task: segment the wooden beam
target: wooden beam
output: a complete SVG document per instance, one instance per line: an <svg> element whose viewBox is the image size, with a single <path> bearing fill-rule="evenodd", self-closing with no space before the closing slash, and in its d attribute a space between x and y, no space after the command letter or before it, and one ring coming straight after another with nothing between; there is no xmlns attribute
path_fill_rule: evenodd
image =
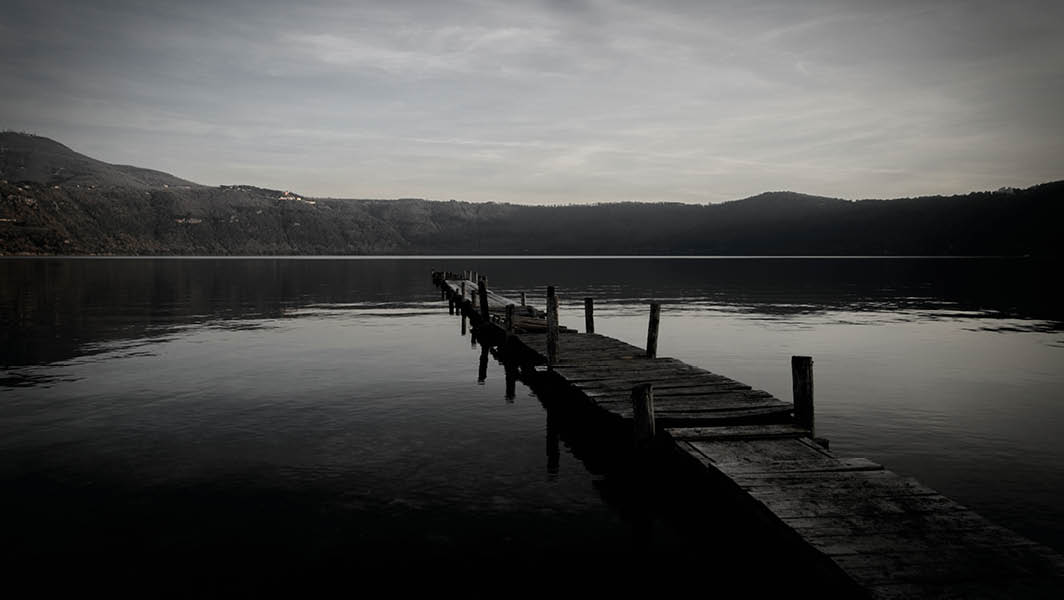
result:
<svg viewBox="0 0 1064 600"><path fill-rule="evenodd" d="M656 358L657 354L657 346L661 307L660 303L651 303L651 309L648 330L648 334L646 350L646 354L648 358Z"/></svg>
<svg viewBox="0 0 1064 600"><path fill-rule="evenodd" d="M792 382L795 420L798 425L809 430L811 437L815 436L814 421L814 408L812 358L807 356L792 356Z"/></svg>

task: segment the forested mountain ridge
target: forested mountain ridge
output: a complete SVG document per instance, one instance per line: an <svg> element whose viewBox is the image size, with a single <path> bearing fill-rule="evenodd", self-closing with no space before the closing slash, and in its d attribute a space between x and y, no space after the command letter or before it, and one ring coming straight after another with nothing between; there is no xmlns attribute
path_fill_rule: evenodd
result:
<svg viewBox="0 0 1064 600"><path fill-rule="evenodd" d="M1061 221L1064 180L1020 190L1012 189L952 196L852 201L784 192L771 192L723 204L633 203L551 206L429 201L417 199L361 200L307 198L290 192L246 186L202 186L158 171L104 163L77 153L47 138L7 132L0 134L0 254L233 255L392 254L549 254L784 255L1062 255L1056 230Z"/></svg>

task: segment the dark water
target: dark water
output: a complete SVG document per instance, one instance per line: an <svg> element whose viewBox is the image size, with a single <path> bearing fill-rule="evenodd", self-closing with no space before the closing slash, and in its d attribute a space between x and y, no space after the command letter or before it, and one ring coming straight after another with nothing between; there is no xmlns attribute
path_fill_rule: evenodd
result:
<svg viewBox="0 0 1064 600"><path fill-rule="evenodd" d="M477 269L507 296L526 290L535 303L548 283L561 290L563 324L582 329L582 297L595 296L598 331L642 346L648 300L665 302L659 351L789 398L789 355L810 353L815 359L818 430L842 456L865 456L916 478L1002 524L1059 549L1064 548L1064 313L1048 287L1060 265L1016 259L431 259L0 259L0 487L6 564L29 570L83 570L85 579L105 586L150 580L156 591L217 596L389 574L394 586L430 586L446 578L510 595L576 574L584 586L632 586L631 569L666 572L677 586L709 577L771 592L781 582L749 576L768 561L784 573L788 559L700 490L670 487L665 476L648 491L647 476L591 459L596 450L550 417L537 397L519 384L516 398L506 399L502 368L491 360L486 380L477 382L480 350L470 344L430 283L430 269ZM487 586L496 578L510 582L508 589Z"/></svg>

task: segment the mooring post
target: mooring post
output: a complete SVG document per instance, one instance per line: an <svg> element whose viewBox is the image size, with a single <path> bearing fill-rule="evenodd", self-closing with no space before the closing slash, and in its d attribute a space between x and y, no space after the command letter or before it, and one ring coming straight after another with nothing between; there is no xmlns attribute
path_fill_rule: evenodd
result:
<svg viewBox="0 0 1064 600"><path fill-rule="evenodd" d="M518 371L517 367L511 360L506 360L504 363L505 385L505 398L508 403L512 403L516 395L516 382Z"/></svg>
<svg viewBox="0 0 1064 600"><path fill-rule="evenodd" d="M520 294L520 298L521 306L526 306L526 294L523 290Z"/></svg>
<svg viewBox="0 0 1064 600"><path fill-rule="evenodd" d="M656 429L655 425L653 399L653 387L651 383L636 384L632 389L631 396L633 411L633 427L634 441L637 449L645 449L653 443Z"/></svg>
<svg viewBox="0 0 1064 600"><path fill-rule="evenodd" d="M478 383L482 384L486 381L489 352L489 345L483 344L481 350L478 366Z"/></svg>
<svg viewBox="0 0 1064 600"><path fill-rule="evenodd" d="M486 276L481 276L479 280L479 295L480 311L483 319L486 323L490 321L488 298L487 280Z"/></svg>
<svg viewBox="0 0 1064 600"><path fill-rule="evenodd" d="M588 297L584 299L585 317L585 328L587 334L595 334L594 319L594 311L593 298Z"/></svg>
<svg viewBox="0 0 1064 600"><path fill-rule="evenodd" d="M547 309L546 313L547 329L547 341L548 367L556 364L558 360L558 343L559 333L558 302L554 286L548 286L547 291Z"/></svg>
<svg viewBox="0 0 1064 600"><path fill-rule="evenodd" d="M511 304L506 305L505 320L505 328L507 335L511 335L514 331L514 327L515 305Z"/></svg>
<svg viewBox="0 0 1064 600"><path fill-rule="evenodd" d="M658 333L659 329L661 307L660 303L653 303L649 306L651 307L646 350L646 354L648 358L656 358L657 350Z"/></svg>
<svg viewBox="0 0 1064 600"><path fill-rule="evenodd" d="M815 437L814 422L814 404L812 358L808 356L791 356L794 411L795 419L798 425L808 429L811 437Z"/></svg>

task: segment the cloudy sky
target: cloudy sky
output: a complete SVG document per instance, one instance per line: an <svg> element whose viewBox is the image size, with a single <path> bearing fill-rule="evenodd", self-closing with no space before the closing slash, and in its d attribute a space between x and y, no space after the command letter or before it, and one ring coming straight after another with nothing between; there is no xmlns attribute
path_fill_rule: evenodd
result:
<svg viewBox="0 0 1064 600"><path fill-rule="evenodd" d="M302 1L0 0L0 128L39 133L102 160L152 167L206 184L247 183L319 196L556 203L628 201L718 202L781 189L846 198L891 197L1028 186L1064 176L1064 1L1039 1L619 1Z"/></svg>

